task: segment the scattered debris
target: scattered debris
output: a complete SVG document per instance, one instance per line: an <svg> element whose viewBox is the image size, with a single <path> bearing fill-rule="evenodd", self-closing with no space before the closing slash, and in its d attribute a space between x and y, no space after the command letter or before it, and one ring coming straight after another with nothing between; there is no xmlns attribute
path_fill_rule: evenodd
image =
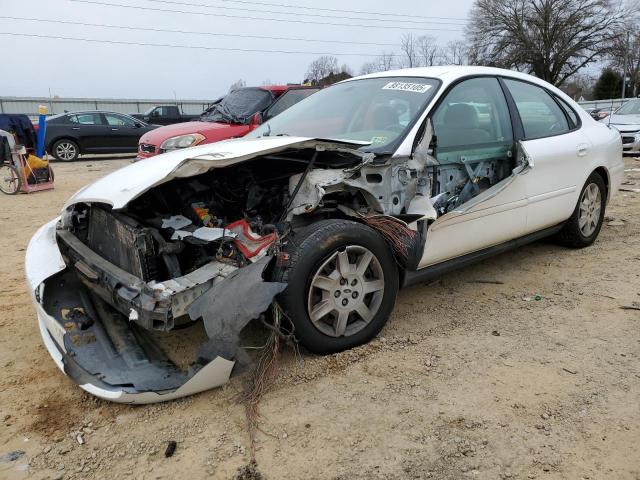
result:
<svg viewBox="0 0 640 480"><path fill-rule="evenodd" d="M640 188L630 188L623 187L619 188L619 191L626 192L636 193L640 193Z"/></svg>
<svg viewBox="0 0 640 480"><path fill-rule="evenodd" d="M540 301L542 300L542 296L539 294L535 294L533 298L534 298L535 301Z"/></svg>
<svg viewBox="0 0 640 480"><path fill-rule="evenodd" d="M211 242L218 240L224 237L230 237L235 238L237 235L229 231L229 229L221 228L217 227L213 228L207 227L201 227L193 232L193 237L202 240L206 241Z"/></svg>
<svg viewBox="0 0 640 480"><path fill-rule="evenodd" d="M611 226L625 226L626 223L622 220L617 219L612 221L611 221L606 225Z"/></svg>
<svg viewBox="0 0 640 480"><path fill-rule="evenodd" d="M563 367L562 370L564 370L564 371L573 375L577 374L578 373L577 370L572 370L565 367Z"/></svg>
<svg viewBox="0 0 640 480"><path fill-rule="evenodd" d="M81 433L76 436L76 441L79 443L77 444L83 445L85 442L83 435Z"/></svg>
<svg viewBox="0 0 640 480"><path fill-rule="evenodd" d="M487 284L503 285L504 283L503 281L495 280L475 279L477 280L470 280L466 282L468 283Z"/></svg>
<svg viewBox="0 0 640 480"><path fill-rule="evenodd" d="M16 450L7 453L3 455L0 455L0 463L6 463L16 461L25 455L26 452L22 450Z"/></svg>
<svg viewBox="0 0 640 480"><path fill-rule="evenodd" d="M640 302L632 302L632 304L630 305L626 305L620 306L620 309L627 310L639 310L640 312Z"/></svg>
<svg viewBox="0 0 640 480"><path fill-rule="evenodd" d="M165 229L170 228L175 230L179 230L187 226L192 224L191 220L181 215L176 215L166 219L162 219L162 224L161 228Z"/></svg>
<svg viewBox="0 0 640 480"><path fill-rule="evenodd" d="M494 330L490 333L494 336L501 336L500 332L496 330Z"/></svg>
<svg viewBox="0 0 640 480"><path fill-rule="evenodd" d="M175 452L177 446L177 442L172 440L173 441L169 441L166 449L164 454L165 458L168 458L173 456Z"/></svg>

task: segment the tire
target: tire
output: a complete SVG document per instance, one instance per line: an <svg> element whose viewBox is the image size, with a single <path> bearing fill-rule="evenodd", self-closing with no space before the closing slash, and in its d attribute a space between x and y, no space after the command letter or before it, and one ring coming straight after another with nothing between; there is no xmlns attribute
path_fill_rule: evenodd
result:
<svg viewBox="0 0 640 480"><path fill-rule="evenodd" d="M581 191L578 202L572 215L558 234L556 238L563 245L574 248L583 248L592 245L598 236L604 220L607 194L607 189L605 182L599 174L594 172L590 175Z"/></svg>
<svg viewBox="0 0 640 480"><path fill-rule="evenodd" d="M393 309L399 286L398 268L389 247L381 236L368 226L348 220L322 220L291 236L284 250L290 256L285 267L276 267L274 274L277 280L288 284L287 289L278 297L281 307L294 326L296 339L308 350L317 354L331 354L366 343L376 336L385 324ZM357 266L367 264L364 273L358 271Z"/></svg>
<svg viewBox="0 0 640 480"><path fill-rule="evenodd" d="M14 195L18 193L21 189L22 185L22 179L19 173L15 167L12 165L6 164L0 164L0 191L8 195Z"/></svg>
<svg viewBox="0 0 640 480"><path fill-rule="evenodd" d="M78 157L80 153L79 147L77 143L69 139L61 139L56 141L53 145L51 154L55 157L58 161L67 162L75 161Z"/></svg>

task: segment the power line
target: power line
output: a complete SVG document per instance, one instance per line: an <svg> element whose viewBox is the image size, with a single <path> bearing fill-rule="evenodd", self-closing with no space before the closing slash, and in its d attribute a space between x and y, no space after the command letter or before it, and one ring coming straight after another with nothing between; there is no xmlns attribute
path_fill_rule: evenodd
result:
<svg viewBox="0 0 640 480"><path fill-rule="evenodd" d="M170 0L145 0L149 2L183 6L211 8L227 10L249 11L250 12L275 14L280 15L299 15L342 20L355 20L381 22L398 22L398 19L378 18L369 18L342 16L329 15L309 13L291 12L268 10L257 10L254 8L228 7L199 3L193 3ZM402 23L427 24L463 26L467 23L460 23L461 20L456 20L456 23L449 22L422 20L411 20L403 19Z"/></svg>
<svg viewBox="0 0 640 480"><path fill-rule="evenodd" d="M152 11L197 15L213 16L217 17L232 18L255 20L289 23L311 24L350 27L355 27L381 29L404 30L409 30L450 31L463 31L463 29L419 27L408 27L381 25L372 25L335 23L305 20L271 18L215 13L186 11L182 10L164 9L160 8L118 4L89 0L70 0L73 2L115 7Z"/></svg>
<svg viewBox="0 0 640 480"><path fill-rule="evenodd" d="M310 42L320 43L347 44L371 46L388 46L397 47L397 44L389 43L365 42L351 41L329 40L288 37L266 36L239 34L231 34L212 32L205 32L165 29L142 27L132 27L119 25L101 24L46 19L5 16L0 15L0 19L5 19L70 25L96 27L109 28L127 30L156 32L157 33L169 33L192 34L212 36L247 38L269 40L280 40Z"/></svg>
<svg viewBox="0 0 640 480"><path fill-rule="evenodd" d="M365 11L340 9L334 9L323 7L314 7L302 6L291 4L274 3L254 1L244 0L217 0L217 1L243 4L267 6L277 7L292 8L306 10L325 11L329 12L363 14L375 15L392 16L429 19L452 20L462 20L466 21L468 19L461 17L449 17L427 16L411 14L406 14L386 12Z"/></svg>
<svg viewBox="0 0 640 480"><path fill-rule="evenodd" d="M339 53L321 52L303 51L281 50L253 49L202 46L173 44L163 44L109 40L69 37L50 35L31 34L10 32L0 32L0 35L55 39L86 42L111 44L137 46L146 46L176 48L224 51L259 53L296 54L313 55L351 56L364 57L376 57L380 55L376 55L361 53ZM395 57L398 54L387 54L387 56Z"/></svg>

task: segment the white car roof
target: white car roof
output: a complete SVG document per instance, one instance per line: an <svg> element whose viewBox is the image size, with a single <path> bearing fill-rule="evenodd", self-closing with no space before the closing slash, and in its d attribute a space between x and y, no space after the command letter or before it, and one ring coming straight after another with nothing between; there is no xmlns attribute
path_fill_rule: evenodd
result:
<svg viewBox="0 0 640 480"><path fill-rule="evenodd" d="M455 66L444 66L424 67L394 70L369 74L352 78L344 81L347 82L367 78L374 78L397 77L401 76L408 77L419 77L440 79L445 85L449 84L460 78L469 76L480 75L496 75L505 76L528 81L553 90L556 94L560 91L547 82L528 74L516 71L492 67L470 66Z"/></svg>

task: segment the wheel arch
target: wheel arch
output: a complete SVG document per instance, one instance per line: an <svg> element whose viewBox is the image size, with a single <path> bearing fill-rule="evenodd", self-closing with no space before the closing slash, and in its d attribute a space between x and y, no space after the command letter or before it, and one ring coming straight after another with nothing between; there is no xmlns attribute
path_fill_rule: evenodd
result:
<svg viewBox="0 0 640 480"><path fill-rule="evenodd" d="M604 166L599 166L591 173L597 173L603 180L605 184L605 186L607 190L607 202L608 204L611 194L611 187L610 189L611 180L609 172Z"/></svg>

